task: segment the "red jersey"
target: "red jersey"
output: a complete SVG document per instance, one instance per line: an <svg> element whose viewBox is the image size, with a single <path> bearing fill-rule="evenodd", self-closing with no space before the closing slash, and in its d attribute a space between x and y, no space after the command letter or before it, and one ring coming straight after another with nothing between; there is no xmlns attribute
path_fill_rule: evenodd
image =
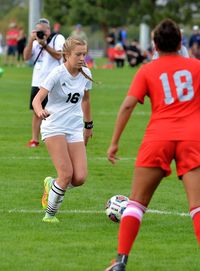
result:
<svg viewBox="0 0 200 271"><path fill-rule="evenodd" d="M186 58L176 55L171 56L162 56L156 60L142 66L138 71L132 83L128 92L128 96L135 96L141 104L144 102L144 96L149 96L151 102L152 112L151 117L144 136L144 141L171 140L187 140L200 141L200 61L192 58Z"/></svg>
<svg viewBox="0 0 200 271"><path fill-rule="evenodd" d="M125 50L123 49L118 49L114 48L113 51L114 57L117 58L125 58L126 54L125 56Z"/></svg>
<svg viewBox="0 0 200 271"><path fill-rule="evenodd" d="M18 41L19 31L16 29L11 29L7 31L6 35L7 45L10 46L16 46Z"/></svg>

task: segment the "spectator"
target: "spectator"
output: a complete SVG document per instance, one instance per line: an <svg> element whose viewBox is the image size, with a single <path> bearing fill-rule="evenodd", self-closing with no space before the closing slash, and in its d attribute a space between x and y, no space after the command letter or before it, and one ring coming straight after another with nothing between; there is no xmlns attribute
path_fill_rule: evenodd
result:
<svg viewBox="0 0 200 271"><path fill-rule="evenodd" d="M53 33L55 33L59 34L60 33L60 29L61 25L59 23L55 23L53 26Z"/></svg>
<svg viewBox="0 0 200 271"><path fill-rule="evenodd" d="M33 109L32 105L32 101L35 96L39 90L41 83L47 76L51 72L54 67L59 66L62 62L62 57L61 53L63 45L65 41L64 37L60 34L51 34L50 25L48 20L42 17L36 24L35 28L30 35L29 40L24 50L24 59L28 60L32 59L34 64L32 80L32 86L30 100L30 109ZM32 136L31 140L27 144L28 147L35 147L39 146L39 139L41 119L36 115L33 110L32 123ZM43 106L44 108L47 102L47 97L43 102Z"/></svg>
<svg viewBox="0 0 200 271"><path fill-rule="evenodd" d="M20 27L19 29L19 33L17 43L17 58L18 64L16 65L20 66L18 67L23 66L24 62L23 53L26 43L26 35L25 35L23 27Z"/></svg>
<svg viewBox="0 0 200 271"><path fill-rule="evenodd" d="M0 55L4 54L3 53L3 36L1 32L0 33Z"/></svg>
<svg viewBox="0 0 200 271"><path fill-rule="evenodd" d="M116 42L116 30L113 26L109 32L106 38L107 48L107 53L108 61L109 61L108 65L113 65L114 61L114 49Z"/></svg>
<svg viewBox="0 0 200 271"><path fill-rule="evenodd" d="M87 36L85 32L83 31L82 26L81 24L78 24L74 27L76 28L72 31L71 36L83 39L83 40L87 41Z"/></svg>
<svg viewBox="0 0 200 271"><path fill-rule="evenodd" d="M112 27L106 38L107 46L109 48L113 48L115 46L116 42L116 30L113 26L113 29Z"/></svg>
<svg viewBox="0 0 200 271"><path fill-rule="evenodd" d="M188 48L188 40L184 33L184 29L182 28L179 30L181 31L182 39L182 45L187 48Z"/></svg>
<svg viewBox="0 0 200 271"><path fill-rule="evenodd" d="M126 55L127 53L127 58L128 62L131 67L137 66L138 64L142 63L145 58L142 54L141 50L139 46L139 44L137 40L133 40L130 44L131 45L127 46Z"/></svg>
<svg viewBox="0 0 200 271"><path fill-rule="evenodd" d="M126 49L127 43L127 32L125 28L121 28L119 29L118 38L118 43L119 41L124 48L125 49Z"/></svg>
<svg viewBox="0 0 200 271"><path fill-rule="evenodd" d="M86 66L90 69L95 67L95 63L93 57L88 53L85 57L85 62Z"/></svg>
<svg viewBox="0 0 200 271"><path fill-rule="evenodd" d="M17 44L18 40L19 32L17 28L17 26L15 22L11 22L9 25L9 28L7 32L6 33L6 41L7 51L5 61L5 65L15 65L16 63Z"/></svg>
<svg viewBox="0 0 200 271"><path fill-rule="evenodd" d="M125 57L126 59L126 53L122 45L120 44L122 43L117 43L114 48L113 54L115 63L116 63L116 65L118 68L123 67L124 67Z"/></svg>
<svg viewBox="0 0 200 271"><path fill-rule="evenodd" d="M190 56L195 58L200 59L200 32L199 27L198 25L194 25L193 28L193 33L190 38L189 43L189 52Z"/></svg>

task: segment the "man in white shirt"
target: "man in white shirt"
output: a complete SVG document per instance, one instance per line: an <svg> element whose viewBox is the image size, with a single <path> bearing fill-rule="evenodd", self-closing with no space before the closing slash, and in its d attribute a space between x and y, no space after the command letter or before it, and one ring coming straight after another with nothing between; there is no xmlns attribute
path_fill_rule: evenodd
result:
<svg viewBox="0 0 200 271"><path fill-rule="evenodd" d="M32 105L32 101L35 96L39 90L42 81L46 78L53 68L61 64L62 62L62 56L61 52L65 39L63 35L59 34L51 34L50 25L49 21L45 18L41 18L36 24L35 29L31 33L27 45L24 50L24 60L32 60L34 65L32 79L32 84L30 102L30 109L33 109ZM33 110L32 125L32 136L31 140L27 144L28 147L35 147L39 146L39 140L41 120L40 117L39 119ZM46 98L43 103L44 108L47 102Z"/></svg>

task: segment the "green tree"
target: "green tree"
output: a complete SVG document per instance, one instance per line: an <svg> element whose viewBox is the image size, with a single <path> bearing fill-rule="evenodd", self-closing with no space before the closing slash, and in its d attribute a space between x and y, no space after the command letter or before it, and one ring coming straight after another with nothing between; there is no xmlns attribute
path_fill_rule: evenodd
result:
<svg viewBox="0 0 200 271"><path fill-rule="evenodd" d="M200 1L198 0L175 0L177 1L171 0L135 0L132 5L129 11L128 16L128 22L133 22L137 24L141 23L141 21L148 23L152 28L161 20L168 17L169 18L174 19L177 23L190 24L194 23L196 19L199 15Z"/></svg>
<svg viewBox="0 0 200 271"><path fill-rule="evenodd" d="M102 26L103 25L114 26L118 26L126 24L127 20L125 14L127 14L127 11L131 6L134 1L134 0L125 1L119 0L89 0L85 1L79 0L69 0L70 6L71 6L71 10L69 16L70 16L70 20L74 22L78 20L82 21L86 24L96 23Z"/></svg>
<svg viewBox="0 0 200 271"><path fill-rule="evenodd" d="M44 12L51 21L58 22L62 25L64 25L67 23L69 23L68 17L70 9L69 2L68 0L55 0L57 1L51 0L43 0Z"/></svg>
<svg viewBox="0 0 200 271"><path fill-rule="evenodd" d="M44 8L46 13L51 14L53 19L55 19L61 23L76 24L77 22L81 23L85 25L93 25L98 24L106 35L108 31L108 27L112 26L116 26L125 25L127 21L126 15L134 0L125 1L121 0L62 0L54 1L48 0L44 0ZM65 9L63 16L61 11Z"/></svg>
<svg viewBox="0 0 200 271"><path fill-rule="evenodd" d="M0 18L2 19L5 15L5 14L11 10L16 4L16 1L8 0L1 0L0 3L1 8L0 9Z"/></svg>
<svg viewBox="0 0 200 271"><path fill-rule="evenodd" d="M59 0L55 1L51 0L44 0L44 8L47 14L51 14L52 18L58 21L62 24L64 23L73 24L79 22L85 25L89 25L98 24L103 29L106 34L108 27L113 26L118 26L128 24L136 24L138 25L143 21L147 23L152 27L164 18L169 17L180 23L185 23L189 24L200 22L199 12L200 6L200 0L124 0Z"/></svg>
<svg viewBox="0 0 200 271"><path fill-rule="evenodd" d="M4 36L8 28L9 23L13 21L17 23L18 27L19 26L25 27L24 28L27 33L28 23L27 25L28 19L28 0L0 0L0 32L3 33Z"/></svg>

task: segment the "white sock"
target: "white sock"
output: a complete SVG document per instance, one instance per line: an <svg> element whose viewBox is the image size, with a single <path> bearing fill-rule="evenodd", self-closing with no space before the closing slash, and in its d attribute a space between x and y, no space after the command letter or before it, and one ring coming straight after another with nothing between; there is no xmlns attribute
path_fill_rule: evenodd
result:
<svg viewBox="0 0 200 271"><path fill-rule="evenodd" d="M64 198L65 190L64 190L54 181L52 185L51 189L49 193L48 201L48 205L47 208L46 213L51 216L54 216L60 207L61 204Z"/></svg>

